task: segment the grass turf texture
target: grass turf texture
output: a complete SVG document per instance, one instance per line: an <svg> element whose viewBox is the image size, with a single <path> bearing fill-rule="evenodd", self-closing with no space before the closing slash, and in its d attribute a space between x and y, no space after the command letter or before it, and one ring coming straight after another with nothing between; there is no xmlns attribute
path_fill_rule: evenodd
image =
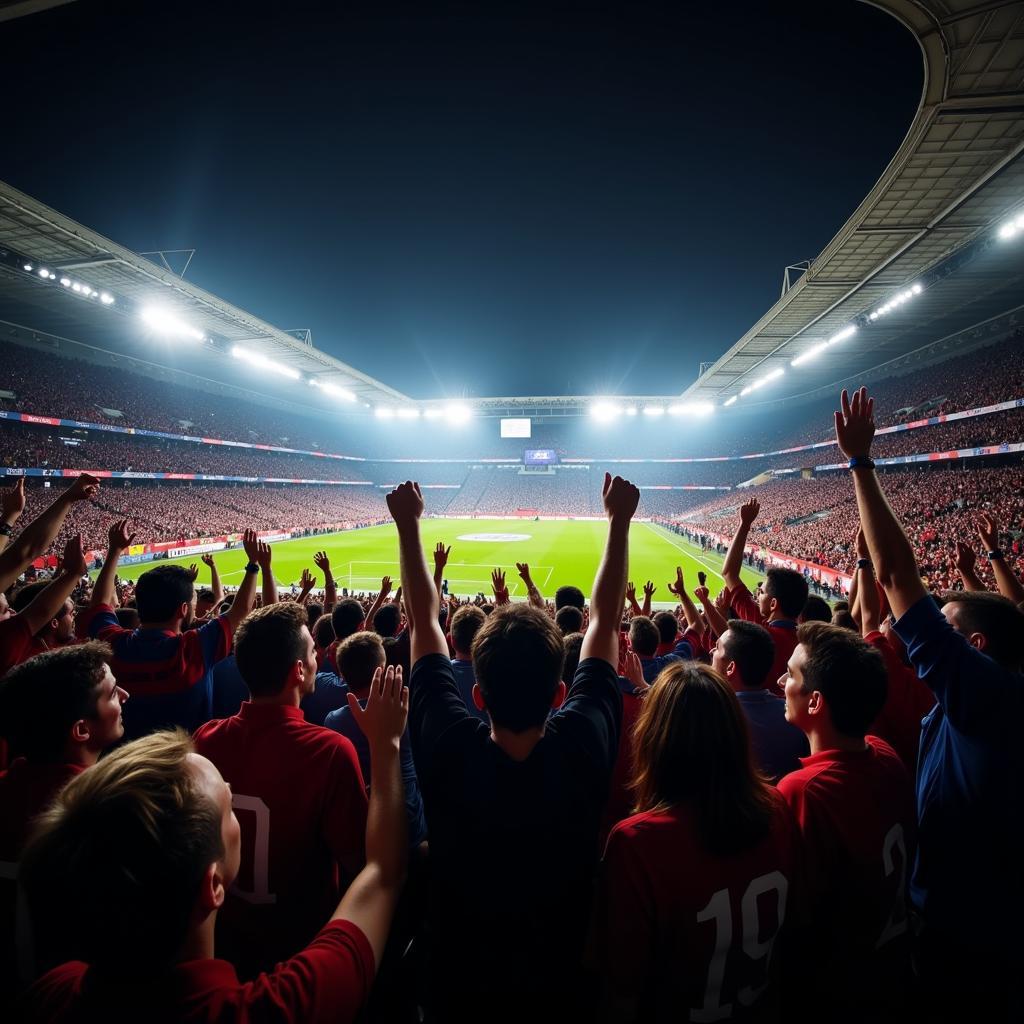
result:
<svg viewBox="0 0 1024 1024"><path fill-rule="evenodd" d="M420 525L428 566L433 569L432 550L439 541L452 547L445 573L451 593L470 597L481 591L491 596L490 575L494 567L506 571L506 584L513 599L527 596L514 564L527 561L534 580L543 595L550 600L559 586L570 584L580 587L588 598L607 534L606 521L569 521L424 519ZM377 592L382 575L391 575L395 588L399 585L398 538L393 524L273 543L272 569L280 587L298 582L303 568L309 568L321 589L324 580L312 561L315 551L326 550L337 586L360 592ZM636 522L630 529L630 576L642 604L641 588L648 578L655 583L654 604L668 605L676 600L666 587L680 564L690 593L698 585L697 570L706 571L712 595L723 587L720 575L723 556L713 553L705 554L684 539L656 525ZM225 586L238 586L247 560L241 547L213 554ZM122 579L134 579L157 564L199 564L198 586L209 586L209 571L196 556L125 566L118 571ZM753 590L760 577L744 566L742 577ZM472 536L507 535L490 539L459 539Z"/></svg>

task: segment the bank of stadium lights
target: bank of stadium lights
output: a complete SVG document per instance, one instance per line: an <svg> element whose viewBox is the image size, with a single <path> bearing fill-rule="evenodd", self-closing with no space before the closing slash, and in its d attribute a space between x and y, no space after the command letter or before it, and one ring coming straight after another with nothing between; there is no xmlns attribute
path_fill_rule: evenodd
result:
<svg viewBox="0 0 1024 1024"><path fill-rule="evenodd" d="M148 306L141 310L140 317L152 331L159 334L201 342L206 340L206 335L202 332L181 320L166 310L155 306Z"/></svg>
<svg viewBox="0 0 1024 1024"><path fill-rule="evenodd" d="M886 315L921 293L924 290L920 284L916 283L909 288L900 292L868 315L868 320L873 322Z"/></svg>
<svg viewBox="0 0 1024 1024"><path fill-rule="evenodd" d="M796 367L815 358L832 345L840 343L853 335L857 329L855 325L850 324L825 341L819 343L792 359L790 365Z"/></svg>
<svg viewBox="0 0 1024 1024"><path fill-rule="evenodd" d="M253 366L296 381L302 378L298 370L264 356L260 353L235 345L231 349L232 356Z"/></svg>
<svg viewBox="0 0 1024 1024"><path fill-rule="evenodd" d="M1010 240L1020 235L1024 235L1024 210L1013 218L1006 221L999 227L997 234L1000 239L1006 241Z"/></svg>
<svg viewBox="0 0 1024 1024"><path fill-rule="evenodd" d="M109 293L97 291L90 286L72 279L66 276L59 276L59 284L86 298L93 299L98 299L105 305L112 305L115 300ZM58 275L44 266L36 269L31 263L27 262L22 265L24 270L30 273L34 271L42 280L58 281Z"/></svg>
<svg viewBox="0 0 1024 1024"><path fill-rule="evenodd" d="M355 393L348 389L326 381L320 381L312 377L309 381L309 385L319 389L330 396L339 398L351 402L356 402L357 400Z"/></svg>
<svg viewBox="0 0 1024 1024"><path fill-rule="evenodd" d="M723 407L728 407L734 404L738 400L739 396L738 394L734 394L723 403Z"/></svg>
<svg viewBox="0 0 1024 1024"><path fill-rule="evenodd" d="M739 394L739 397L743 397L763 387L772 381L783 375L785 371L781 366L758 380L744 387Z"/></svg>
<svg viewBox="0 0 1024 1024"><path fill-rule="evenodd" d="M713 414L715 407L712 402L694 402L692 403L677 403L669 406L667 410L668 414L672 416L684 416L688 415L697 416L703 416Z"/></svg>
<svg viewBox="0 0 1024 1024"><path fill-rule="evenodd" d="M377 419L388 420L398 419L408 421L423 418L434 420L443 420L452 425L464 425L474 416L471 407L461 404L453 404L445 407L432 406L424 410L414 406L401 406L397 407L383 406L374 407L374 415Z"/></svg>

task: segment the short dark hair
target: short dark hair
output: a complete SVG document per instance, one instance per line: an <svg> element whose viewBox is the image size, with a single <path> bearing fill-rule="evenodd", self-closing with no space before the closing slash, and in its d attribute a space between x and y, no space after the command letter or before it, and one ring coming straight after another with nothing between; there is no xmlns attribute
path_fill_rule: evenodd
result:
<svg viewBox="0 0 1024 1024"><path fill-rule="evenodd" d="M321 614L311 629L315 645L319 648L327 648L335 639L332 617L330 614Z"/></svg>
<svg viewBox="0 0 1024 1024"><path fill-rule="evenodd" d="M554 622L545 612L525 604L511 604L496 608L476 633L472 649L474 674L493 724L517 733L543 724L549 711L560 681L565 657L563 639Z"/></svg>
<svg viewBox="0 0 1024 1024"><path fill-rule="evenodd" d="M556 612L555 618L555 622L563 636L565 636L581 631L583 624L583 613L579 608L569 605L561 608Z"/></svg>
<svg viewBox="0 0 1024 1024"><path fill-rule="evenodd" d="M984 635L987 641L984 652L1002 667L1015 671L1020 671L1024 655L1024 649L1021 642L1024 635L1024 614L1012 601L1002 595L990 592L949 591L943 595L943 604L954 603L960 607L958 618L964 635L976 632Z"/></svg>
<svg viewBox="0 0 1024 1024"><path fill-rule="evenodd" d="M679 622L671 612L663 610L656 613L653 617L652 621L658 630L661 644L675 643L674 642L678 633Z"/></svg>
<svg viewBox="0 0 1024 1024"><path fill-rule="evenodd" d="M832 615L829 621L833 625L849 630L859 634L860 630L852 614L847 610L837 610Z"/></svg>
<svg viewBox="0 0 1024 1024"><path fill-rule="evenodd" d="M804 622L813 621L832 622L833 611L826 600L820 596L811 594L807 597L800 615L800 620Z"/></svg>
<svg viewBox="0 0 1024 1024"><path fill-rule="evenodd" d="M354 691L364 691L370 687L375 670L385 664L386 658L383 641L378 633L370 631L362 631L351 635L341 642L337 650L336 658L339 672L345 683Z"/></svg>
<svg viewBox="0 0 1024 1024"><path fill-rule="evenodd" d="M18 589L9 602L12 611L17 612L22 612L31 602L36 597L50 584L51 580L39 580L26 584Z"/></svg>
<svg viewBox="0 0 1024 1024"><path fill-rule="evenodd" d="M579 664L582 645L585 634L581 632L575 632L564 637L565 660L562 673L562 679L567 687L571 687Z"/></svg>
<svg viewBox="0 0 1024 1024"><path fill-rule="evenodd" d="M96 715L98 694L97 687L104 675L104 666L113 656L110 646L100 641L90 641L39 654L11 669L0 682L0 731L9 741L14 752L32 760L54 762L63 756L71 727L81 719Z"/></svg>
<svg viewBox="0 0 1024 1024"><path fill-rule="evenodd" d="M833 607L833 611L849 610L850 605L848 600L844 599L841 599L834 602Z"/></svg>
<svg viewBox="0 0 1024 1024"><path fill-rule="evenodd" d="M318 621L324 613L323 604L316 602L309 602L305 605L307 613L307 625L311 632Z"/></svg>
<svg viewBox="0 0 1024 1024"><path fill-rule="evenodd" d="M578 608L582 611L585 607L585 599L583 593L578 587L571 585L565 585L558 588L555 593L555 607L556 611L563 607L570 606Z"/></svg>
<svg viewBox="0 0 1024 1024"><path fill-rule="evenodd" d="M736 663L743 685L752 689L761 688L772 682L767 678L775 659L775 648L771 633L760 624L731 618L728 623L728 639L724 646L725 657Z"/></svg>
<svg viewBox="0 0 1024 1024"><path fill-rule="evenodd" d="M136 604L141 622L145 623L166 621L177 615L181 604L191 602L194 590L192 577L184 567L176 565L161 565L147 571L139 577L135 590Z"/></svg>
<svg viewBox="0 0 1024 1024"><path fill-rule="evenodd" d="M295 662L304 658L308 651L302 629L307 626L306 609L295 602L287 601L265 606L250 612L235 631L234 645L237 667L252 696L271 696L280 693Z"/></svg>
<svg viewBox="0 0 1024 1024"><path fill-rule="evenodd" d="M765 595L776 600L782 613L789 618L797 619L807 600L809 591L808 583L801 573L795 570L777 567L772 567L767 570L764 588Z"/></svg>
<svg viewBox="0 0 1024 1024"><path fill-rule="evenodd" d="M473 605L465 605L458 608L451 619L450 629L452 644L456 651L465 654L470 654L475 635L487 619L484 613L480 608Z"/></svg>
<svg viewBox="0 0 1024 1024"><path fill-rule="evenodd" d="M386 603L379 608L374 616L372 626L374 631L378 633L383 637L392 637L396 635L401 621L401 613L398 605L391 603Z"/></svg>
<svg viewBox="0 0 1024 1024"><path fill-rule="evenodd" d="M123 628L133 630L139 628L140 620L137 608L130 606L123 606L115 610L115 615L119 625Z"/></svg>
<svg viewBox="0 0 1024 1024"><path fill-rule="evenodd" d="M208 588L201 588L196 591L197 601L212 605L215 603L215 596L213 591Z"/></svg>
<svg viewBox="0 0 1024 1024"><path fill-rule="evenodd" d="M365 618L365 613L362 606L358 600L352 597L343 599L336 604L331 614L331 619L336 639L341 640L359 630Z"/></svg>
<svg viewBox="0 0 1024 1024"><path fill-rule="evenodd" d="M650 618L642 616L634 616L630 622L629 631L630 646L636 654L644 656L652 656L656 653L660 638L659 632Z"/></svg>
<svg viewBox="0 0 1024 1024"><path fill-rule="evenodd" d="M857 635L839 626L811 621L797 626L797 640L804 648L807 656L803 671L803 693L818 690L824 697L834 726L844 737L862 737L881 711L886 701L888 686L886 669L880 652Z"/></svg>

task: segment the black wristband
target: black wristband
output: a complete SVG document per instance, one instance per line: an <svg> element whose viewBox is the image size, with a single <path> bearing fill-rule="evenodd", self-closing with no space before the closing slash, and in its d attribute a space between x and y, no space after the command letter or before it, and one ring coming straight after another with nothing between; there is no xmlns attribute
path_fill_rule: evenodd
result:
<svg viewBox="0 0 1024 1024"><path fill-rule="evenodd" d="M989 561L993 561L1003 559L1004 555L1002 551L997 549L987 552L987 557Z"/></svg>
<svg viewBox="0 0 1024 1024"><path fill-rule="evenodd" d="M856 563L857 569L872 569L873 565L870 559L866 558L858 558Z"/></svg>
<svg viewBox="0 0 1024 1024"><path fill-rule="evenodd" d="M848 467L851 471L858 468L865 468L872 469L876 466L872 458L866 455L864 456L854 456L849 459Z"/></svg>
<svg viewBox="0 0 1024 1024"><path fill-rule="evenodd" d="M0 523L0 535L10 537L13 533L13 526L9 524L5 523Z"/></svg>
<svg viewBox="0 0 1024 1024"><path fill-rule="evenodd" d="M245 567L245 573L255 573L259 571L259 567L258 563L253 562L249 562Z"/></svg>

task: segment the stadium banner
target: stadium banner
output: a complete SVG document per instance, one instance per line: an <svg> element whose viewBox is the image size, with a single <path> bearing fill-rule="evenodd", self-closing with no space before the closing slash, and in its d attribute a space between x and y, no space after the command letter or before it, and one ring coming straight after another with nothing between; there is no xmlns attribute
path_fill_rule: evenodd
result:
<svg viewBox="0 0 1024 1024"><path fill-rule="evenodd" d="M692 490L703 491L729 491L733 488L723 485L637 485L640 491L649 490L679 490L688 491Z"/></svg>
<svg viewBox="0 0 1024 1024"><path fill-rule="evenodd" d="M220 542L215 542L203 543L202 542L182 547L176 547L167 549L167 557L171 558L182 557L190 555L215 551L222 550L227 547L226 543Z"/></svg>
<svg viewBox="0 0 1024 1024"><path fill-rule="evenodd" d="M73 478L83 473L104 479L162 480L217 482L233 482L257 484L266 483L282 483L308 485L353 486L374 486L371 480L333 480L297 478L255 477L245 476L129 471L114 471L92 468L77 468L55 469L32 467L0 467L0 476L6 475L11 476Z"/></svg>
<svg viewBox="0 0 1024 1024"><path fill-rule="evenodd" d="M1024 443L1011 443L1005 442L997 445L986 446L941 452L923 453L897 457L879 458L874 460L876 466L904 465L918 463L999 455L1024 451ZM814 471L825 471L844 470L848 468L847 462L816 466Z"/></svg>

